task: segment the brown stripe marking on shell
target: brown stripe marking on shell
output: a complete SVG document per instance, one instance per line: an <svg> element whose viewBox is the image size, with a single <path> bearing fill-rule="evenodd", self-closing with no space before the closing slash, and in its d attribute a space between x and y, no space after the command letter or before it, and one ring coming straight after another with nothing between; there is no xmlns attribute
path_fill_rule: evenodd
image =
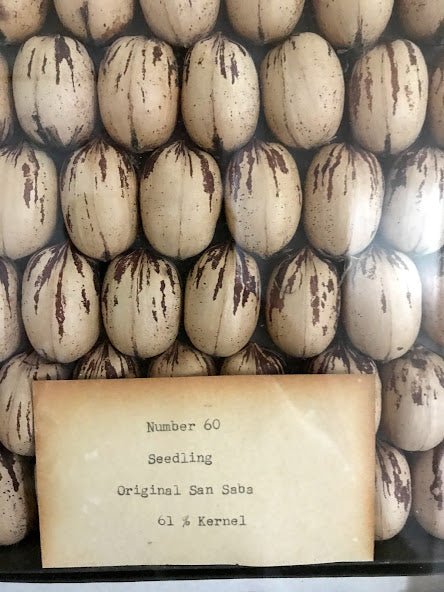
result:
<svg viewBox="0 0 444 592"><path fill-rule="evenodd" d="M215 364L212 358L208 355L203 353L196 350L195 353L196 358L203 361L205 365L206 369L208 375L211 376L216 374L216 369Z"/></svg>
<svg viewBox="0 0 444 592"><path fill-rule="evenodd" d="M393 369L394 364L393 362L387 366L387 372L390 367L390 373L388 383L388 389L396 394L395 405L396 408L398 411L402 403L403 395L402 391L398 389L397 385L397 381ZM402 381L406 381L407 379L408 371L404 366L401 370ZM385 372L381 375L385 378ZM396 364L400 364L397 361Z"/></svg>
<svg viewBox="0 0 444 592"><path fill-rule="evenodd" d="M240 248L232 247L235 251L235 275L233 299L233 315L237 315L236 314L240 305L244 308L248 302L251 296L254 296L256 303L256 309L259 305L260 295L260 280L252 272L251 274L247 258L248 256Z"/></svg>
<svg viewBox="0 0 444 592"><path fill-rule="evenodd" d="M65 60L71 72L71 78L74 92L76 89L74 77L74 64L71 53L71 50L64 36L60 35L56 35L54 38L54 53L56 72L56 85L60 84L61 63Z"/></svg>
<svg viewBox="0 0 444 592"><path fill-rule="evenodd" d="M317 273L315 269L315 274L310 277L310 283L309 281L311 299L310 303L312 310L312 323L314 327L320 322L320 301L319 278Z"/></svg>
<svg viewBox="0 0 444 592"><path fill-rule="evenodd" d="M398 386L399 379L404 385L410 377L411 383L411 389L410 394L415 405L420 406L428 405L431 398L437 399L438 393L430 388L430 385L426 383L428 372L431 370L435 373L442 387L444 387L444 377L443 368L435 364L433 360L433 353L422 346L416 346L401 358L389 364L388 369L389 374L388 387L396 396L395 406L399 410L403 396L403 391ZM395 378L398 372L400 375L400 379Z"/></svg>
<svg viewBox="0 0 444 592"><path fill-rule="evenodd" d="M175 341L171 347L163 354L159 356L158 360L164 360L167 366L174 366L179 364L179 342Z"/></svg>
<svg viewBox="0 0 444 592"><path fill-rule="evenodd" d="M376 374L377 370L376 365L371 358L346 345L343 341L338 340L334 345L312 361L311 366L311 372L316 362L320 365L315 373L322 374L329 374L334 372L338 360L346 369L346 373L350 374L354 373L352 367L353 363L360 374Z"/></svg>
<svg viewBox="0 0 444 592"><path fill-rule="evenodd" d="M227 75L225 59L225 41L221 34L217 34L214 41L213 46L214 51L215 49L215 55L214 57L216 66L219 66L219 70L221 75L227 80Z"/></svg>
<svg viewBox="0 0 444 592"><path fill-rule="evenodd" d="M272 351L264 348L254 343L250 343L243 351L243 360L242 364L248 364L251 359L255 366L257 375L269 375L284 374L284 369L282 361L279 355Z"/></svg>
<svg viewBox="0 0 444 592"><path fill-rule="evenodd" d="M118 169L120 181L122 192L122 198L126 198L125 189L129 190L130 186L129 177L131 176L135 176L134 168L128 156L124 152L119 152L119 156Z"/></svg>
<svg viewBox="0 0 444 592"><path fill-rule="evenodd" d="M354 119L357 120L359 114L359 110L361 98L361 84L363 76L363 57L361 60L356 63L352 72L349 88L349 98L350 108L353 114Z"/></svg>
<svg viewBox="0 0 444 592"><path fill-rule="evenodd" d="M125 66L123 70L118 72L118 73L115 80L115 90L119 90L120 86L120 82L121 80L127 73L133 56L135 40L133 40L126 44L125 48L127 48L131 42L132 46L127 56ZM115 55L117 55L117 51L116 50ZM113 60L109 60L111 61L107 63L109 63Z"/></svg>
<svg viewBox="0 0 444 592"><path fill-rule="evenodd" d="M45 202L44 195L39 195L39 177L41 166L35 150L30 147L28 149L28 157L32 165L34 178L33 187L34 185L34 200L35 204L40 203L40 221L43 226L45 219Z"/></svg>
<svg viewBox="0 0 444 592"><path fill-rule="evenodd" d="M193 269L194 283L197 290L199 288L201 280L206 269L207 265L211 265L211 268L214 272L221 264L223 259L225 259L219 271L219 275L214 294L213 295L213 300L216 300L220 287L221 289L224 274L230 249L230 243L227 244L217 245L207 250L198 261Z"/></svg>
<svg viewBox="0 0 444 592"><path fill-rule="evenodd" d="M22 440L21 433L21 422L22 406L22 402L20 401L17 409L16 422L16 432L18 440L20 441Z"/></svg>
<svg viewBox="0 0 444 592"><path fill-rule="evenodd" d="M157 62L161 61L163 54L163 52L161 44L156 44L153 48L153 65L156 66Z"/></svg>
<svg viewBox="0 0 444 592"><path fill-rule="evenodd" d="M119 374L117 370L109 358L105 357L103 361L103 363L105 374L105 378L108 379L117 379L119 378Z"/></svg>
<svg viewBox="0 0 444 592"><path fill-rule="evenodd" d="M166 268L166 273L169 280L171 289L173 294L176 294L176 287L178 283L178 278L176 270L168 261L164 260L163 262Z"/></svg>
<svg viewBox="0 0 444 592"><path fill-rule="evenodd" d="M166 352L155 359L152 366L166 366L166 374L171 375L175 374L175 368L180 367L181 359L181 355L188 353L194 357L200 367L204 367L208 375L214 374L214 364L210 357L195 349L176 340L170 348Z"/></svg>
<svg viewBox="0 0 444 592"><path fill-rule="evenodd" d="M406 47L409 57L410 65L413 66L417 66L418 62L415 50L413 43L407 40L403 41L403 42Z"/></svg>
<svg viewBox="0 0 444 592"><path fill-rule="evenodd" d="M34 308L36 315L38 313L40 294L45 285L48 284L55 270L58 266L58 273L56 291L54 295L55 315L58 325L58 332L61 339L64 335L64 331L65 311L63 289L63 281L69 253L70 254L77 271L81 277L85 277L83 269L84 260L67 242L42 251L33 257L28 264L27 281L29 282L33 273L43 256L50 253L49 257L43 268L34 281ZM89 315L89 301L84 299L83 304L86 311Z"/></svg>
<svg viewBox="0 0 444 592"><path fill-rule="evenodd" d="M83 195L84 205L84 211L87 217L90 227L91 233L93 236L96 232L98 234L101 240L103 247L101 258L106 261L108 261L112 258L111 253L108 246L108 243L102 230L100 227L94 226L93 220L90 215L89 206L88 196L85 192ZM97 177L95 177L95 183L97 189ZM68 215L71 208L67 207Z"/></svg>
<svg viewBox="0 0 444 592"><path fill-rule="evenodd" d="M353 155L353 181L356 177L356 162L359 157L368 167L370 172L371 190L370 200L373 200L377 191L380 190L383 194L385 187L385 180L378 160L374 154L363 149L348 144L348 149Z"/></svg>
<svg viewBox="0 0 444 592"><path fill-rule="evenodd" d="M29 208L31 201L31 193L33 188L33 184L31 176L31 169L28 163L24 162L22 166L23 177L25 182L23 186L23 198L27 208Z"/></svg>
<svg viewBox="0 0 444 592"><path fill-rule="evenodd" d="M132 282L136 281L136 306L139 313L141 312L140 303L140 295L144 287L150 284L151 273L161 274L162 269L168 278L172 292L176 294L175 290L177 282L174 269L167 261L157 257L142 249L138 249L125 255L121 256L114 261L114 270L113 277L117 284L120 284L124 275L129 271ZM163 313L166 319L166 283L164 279L161 280L162 304ZM104 292L104 300L107 300L109 288L109 283Z"/></svg>
<svg viewBox="0 0 444 592"><path fill-rule="evenodd" d="M441 387L444 389L444 363L441 367L435 364L434 367L434 372L439 382ZM435 391L435 399L437 399L437 394Z"/></svg>
<svg viewBox="0 0 444 592"><path fill-rule="evenodd" d="M184 84L188 84L190 75L191 67L191 59L193 48L191 48L187 53L184 60L183 73L183 80Z"/></svg>
<svg viewBox="0 0 444 592"><path fill-rule="evenodd" d="M402 187L407 187L408 183L408 173L411 171L415 171L422 175L426 176L428 167L427 166L427 162L434 150L426 147L419 150L411 150L404 153L396 160L390 172L389 176L392 193Z"/></svg>
<svg viewBox="0 0 444 592"><path fill-rule="evenodd" d="M188 146L186 142L182 140L173 143L169 146L159 151L149 159L148 171L145 178L151 173L159 156L164 155L166 159L170 154L174 154L177 163L182 156L188 163L190 177L194 178L194 171L192 155L196 156L200 162L200 166L203 182L203 191L209 195L209 201L210 213L212 210L212 203L215 190L215 179L210 167L208 154L192 146Z"/></svg>
<svg viewBox="0 0 444 592"><path fill-rule="evenodd" d="M96 369L97 363L97 356L95 355L99 350L102 346L97 346L99 347L94 348L78 361L73 374L73 379L79 379L85 376L91 377Z"/></svg>
<svg viewBox="0 0 444 592"><path fill-rule="evenodd" d="M388 446L381 442L379 442L376 447L376 456L381 472L381 476L383 487L383 494L385 498L394 496L399 505L404 505L405 512L407 511L411 501L410 480L407 480L405 485L401 478L402 472L395 454ZM393 481L386 466L386 460L391 464L391 474L393 477ZM392 485L393 487L393 493L389 492Z"/></svg>
<svg viewBox="0 0 444 592"><path fill-rule="evenodd" d="M81 293L82 299L82 303L84 307L86 312L89 314L90 312L90 301L87 297L86 291L84 287L83 286Z"/></svg>
<svg viewBox="0 0 444 592"><path fill-rule="evenodd" d="M328 173L327 189L326 194L328 203L332 200L333 194L335 175L336 170L340 165L342 161L344 153L347 149L346 144L340 144L334 146L330 151L321 170L323 184L325 187L325 177ZM346 180L347 176L345 173L344 177Z"/></svg>
<svg viewBox="0 0 444 592"><path fill-rule="evenodd" d="M14 364L17 358L18 357L15 357L11 359L7 363L2 366L0 370L0 385L5 381L8 375L9 371ZM23 356L23 354L20 355Z"/></svg>
<svg viewBox="0 0 444 592"><path fill-rule="evenodd" d="M152 305L153 307L152 312L152 316L155 323L158 323L158 319L157 310L156 311L157 306L155 297L153 297L152 300Z"/></svg>
<svg viewBox="0 0 444 592"><path fill-rule="evenodd" d="M162 295L161 300L161 307L163 314L164 318L166 318L167 309L166 304L166 294L165 292L166 284L164 280L161 280L160 285L160 290Z"/></svg>
<svg viewBox="0 0 444 592"><path fill-rule="evenodd" d="M11 311L12 301L11 303L10 282L10 271L5 261L0 257L0 283L3 288L8 306Z"/></svg>
<svg viewBox="0 0 444 592"><path fill-rule="evenodd" d="M286 52L289 41L294 51L296 48L295 42L293 38L291 39L279 46L268 54L265 72L267 80L268 78L268 73L270 66L271 59L273 59L273 67L275 70L278 66L281 70L282 82L283 89L282 96L283 103L280 110L280 114L283 120L285 129L291 140L296 147L300 145L299 144L290 126L287 110L285 105L285 101L287 96L287 83L284 66L287 61L287 56Z"/></svg>
<svg viewBox="0 0 444 592"><path fill-rule="evenodd" d="M443 442L433 450L432 467L434 478L429 490L434 499L437 504L438 510L441 511L444 509L444 494L443 471L442 467L444 454L444 442Z"/></svg>
<svg viewBox="0 0 444 592"><path fill-rule="evenodd" d="M209 160L205 154L199 150L191 150L196 155L200 162L201 169L201 173L203 178L203 186L204 192L208 194L209 198L209 206L210 212L212 211L213 199L215 191L215 181L214 176L210 169Z"/></svg>
<svg viewBox="0 0 444 592"><path fill-rule="evenodd" d="M253 172L255 165L259 165L264 156L272 173L277 195L279 192L279 183L277 175L278 169L283 176L289 173L289 171L284 156L279 149L269 143L257 140L253 140L236 154L230 161L227 172L227 178L229 182L231 194L234 202L238 201L240 186L240 182L244 173L244 169L243 165L246 160L247 172L247 177L245 183L248 191L251 192L253 188Z"/></svg>
<svg viewBox="0 0 444 592"><path fill-rule="evenodd" d="M398 102L398 98L400 90L399 74L397 61L395 59L395 53L393 43L386 43L385 47L389 61L390 67L391 84L393 104L392 107L392 111L393 117L396 113Z"/></svg>
<svg viewBox="0 0 444 592"><path fill-rule="evenodd" d="M281 313L285 305L285 299L287 295L292 294L297 275L306 259L308 247L300 250L293 256L288 256L278 267L274 275L269 293L268 306L268 312L269 320L272 320L273 311L276 310ZM295 266L293 272L287 277L288 272L291 266ZM303 280L300 276L299 288Z"/></svg>
<svg viewBox="0 0 444 592"><path fill-rule="evenodd" d="M93 349L81 359L76 368L75 373L75 378L92 379L98 379L102 378L109 379L118 379L126 377L139 376L139 370L137 367L137 363L134 359L119 352L106 340Z"/></svg>
<svg viewBox="0 0 444 592"><path fill-rule="evenodd" d="M26 422L26 426L27 434L28 439L32 440L33 434L33 424L32 409L32 405L30 402L27 407L25 418Z"/></svg>
<svg viewBox="0 0 444 592"><path fill-rule="evenodd" d="M84 163L86 159L86 156L91 146L91 142L84 147L78 150L67 159L63 164L61 169L60 180L61 187L59 188L63 191L65 189L66 177L69 169L70 174L69 176L68 187L71 188L72 183L76 178L76 169L79 163Z"/></svg>
<svg viewBox="0 0 444 592"><path fill-rule="evenodd" d="M141 53L143 58L142 63L142 79L145 83L147 71L146 65L147 55L146 46L142 47ZM143 87L141 87L141 91L143 96L143 103L145 103L145 93Z"/></svg>
<svg viewBox="0 0 444 592"><path fill-rule="evenodd" d="M388 455L389 460L392 466L393 475L394 479L394 493L395 497L399 504L404 505L405 512L408 510L411 502L411 495L410 480L407 480L405 484L403 482L401 476L402 472L397 458L393 451L389 450Z"/></svg>
<svg viewBox="0 0 444 592"><path fill-rule="evenodd" d="M139 249L126 254L119 257L114 261L113 266L114 266L113 279L119 284L120 284L125 273L129 271L131 275L131 279L134 280L135 274L137 269L139 265L140 259L143 257L144 253L143 249Z"/></svg>
<svg viewBox="0 0 444 592"><path fill-rule="evenodd" d="M265 41L265 35L262 20L262 11L261 0L258 0L258 12L257 16L258 20L258 35L259 39L263 44ZM264 0L267 2L270 0Z"/></svg>
<svg viewBox="0 0 444 592"><path fill-rule="evenodd" d="M363 276L371 280L376 280L377 264L377 256L374 248L370 248L369 250L362 255L354 265L354 272L353 277L360 271Z"/></svg>
<svg viewBox="0 0 444 592"><path fill-rule="evenodd" d="M433 266L433 274L437 276L436 277L440 278L444 278L444 249L439 253L438 258L437 268L436 270Z"/></svg>
<svg viewBox="0 0 444 592"><path fill-rule="evenodd" d="M365 88L367 103L369 111L372 112L373 108L373 94L372 90L374 78L374 74L370 65L370 60L367 55L367 57L364 62L366 67L366 75L364 79L363 78L363 83Z"/></svg>
<svg viewBox="0 0 444 592"><path fill-rule="evenodd" d="M219 67L220 74L228 81L228 69L230 72L232 85L234 85L239 76L239 70L236 57L235 48L239 50L241 54L245 57L247 53L244 47L233 41L228 39L220 33L217 33L214 37L213 46L215 65ZM227 64L227 60L228 56L230 62L228 67Z"/></svg>
<svg viewBox="0 0 444 592"><path fill-rule="evenodd" d="M96 149L100 157L99 158L98 163L101 173L101 180L103 184L106 181L107 173L107 160L105 152L106 152L106 145L102 142L98 142L96 145Z"/></svg>
<svg viewBox="0 0 444 592"><path fill-rule="evenodd" d="M92 35L90 26L89 15L89 0L84 0L83 4L82 5L79 9L80 17L84 24L87 38L92 40Z"/></svg>
<svg viewBox="0 0 444 592"><path fill-rule="evenodd" d="M58 332L61 339L64 334L65 309L64 305L63 288L63 277L68 255L68 248L66 247L64 251L60 266L56 289L55 300L55 314L58 324Z"/></svg>
<svg viewBox="0 0 444 592"><path fill-rule="evenodd" d="M153 172L156 164L158 160L165 152L168 148L159 148L150 154L150 155L146 161L143 170L142 177L145 181Z"/></svg>
<svg viewBox="0 0 444 592"><path fill-rule="evenodd" d="M174 88L174 89L178 88L179 84L179 75L178 66L175 58L171 59L168 55L167 60L168 82L168 86L170 90Z"/></svg>
<svg viewBox="0 0 444 592"><path fill-rule="evenodd" d="M15 455L4 447L5 446L0 445L0 464L6 469L11 480L12 485L15 492L18 492L20 485L15 469L14 465L16 464L17 460Z"/></svg>
<svg viewBox="0 0 444 592"><path fill-rule="evenodd" d="M378 263L386 262L393 266L393 267L402 271L409 271L409 267L400 255L395 251L391 249L385 249L378 246L372 246L360 256L356 263L353 264L352 270L353 278L360 271L363 276L371 280L376 279L376 275L378 268Z"/></svg>
<svg viewBox="0 0 444 592"><path fill-rule="evenodd" d="M39 197L39 190L38 181L40 168L40 164L35 152L29 145L24 144L21 152L26 149L26 156L29 162L24 162L22 166L22 171L24 179L24 187L23 198L28 209L30 208L31 195L34 194L34 203L36 204L40 201L40 215L41 213L40 221L43 225L45 217L45 207L44 196Z"/></svg>
<svg viewBox="0 0 444 592"><path fill-rule="evenodd" d="M35 290L34 294L35 312L37 313L38 309L40 293L43 288L49 281L53 270L65 253L67 247L65 243L51 247L46 250L42 250L31 258L28 265L27 272L26 281L30 282L32 273L34 272L44 255L49 253L50 255L41 272L37 277L34 283Z"/></svg>
<svg viewBox="0 0 444 592"><path fill-rule="evenodd" d="M33 48L28 62L27 77L31 79L31 75L33 63L36 51L36 48Z"/></svg>
<svg viewBox="0 0 444 592"><path fill-rule="evenodd" d="M37 204L40 200L41 222L43 224L45 215L44 208L44 199L42 195L39 199L38 184L38 180L40 168L40 163L33 148L26 142L20 142L17 146L4 148L0 153L0 157L5 159L8 164L11 160L13 166L17 167L20 156L24 155L28 162L24 162L21 168L24 180L23 191L23 198L28 209L30 208L31 196L34 192L34 203Z"/></svg>

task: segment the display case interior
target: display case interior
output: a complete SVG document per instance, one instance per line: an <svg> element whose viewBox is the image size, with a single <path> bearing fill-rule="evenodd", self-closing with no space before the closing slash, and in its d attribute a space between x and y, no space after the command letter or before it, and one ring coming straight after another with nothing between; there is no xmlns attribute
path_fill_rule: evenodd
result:
<svg viewBox="0 0 444 592"><path fill-rule="evenodd" d="M86 570L41 570L38 535L36 531L17 545L0 547L0 581L63 581L177 579L185 578L290 577L423 574L444 572L444 541L427 534L411 516L402 532L391 540L376 543L375 563L365 564L346 564L260 569L218 566L186 567L155 567L90 569ZM267 285L273 271L286 255L306 245L309 241L301 223L295 236L281 248L265 257L255 256L263 286ZM215 29L248 49L258 70L267 54L276 43L267 45L255 45L235 32L228 19L226 4L223 0ZM366 51L361 42L348 49L337 49L347 88L355 64ZM299 149L286 146L298 166L302 188L305 183L307 172L319 148ZM308 367L305 359L311 356L280 351L279 355L288 373L304 373ZM422 51L430 69L443 54L442 39L438 36L431 42L415 41ZM267 321L263 305L252 341L266 348L277 349L266 328ZM308 31L320 33L313 11L311 1L307 0L302 15L294 31L298 33ZM122 34L152 36L137 1L134 17ZM45 23L38 35L60 34L74 36L60 22L52 5ZM387 42L407 37L395 10L389 24L377 43ZM348 115L347 97L344 114L334 141L355 144ZM232 236L223 210L217 222L212 245L229 241ZM270 130L261 109L254 140L273 142L277 139ZM223 180L227 174L233 155L216 147L211 152L220 168ZM85 46L95 65L96 75L110 41L104 46L86 42ZM141 180L151 149L139 154L132 152L129 158ZM187 277L200 256L202 250L177 265L183 287ZM53 245L66 240L67 236L60 210L55 229L48 244ZM70 153L66 151L45 147L60 173L65 162ZM12 69L19 47L5 42L0 48ZM397 157L381 153L378 157L384 176L388 176ZM435 145L426 124L412 148ZM189 140L181 114L170 141ZM130 244L131 248L151 248L139 223L136 239ZM421 331L419 342L443 357L444 350ZM181 86L186 50L175 47L174 51L178 65ZM93 136L104 137L112 144L116 145L107 134L98 116ZM15 134L7 144L12 144L26 138L17 123ZM349 262L335 258L339 275L346 273ZM23 273L30 257L15 260L16 267ZM106 263L99 261L95 264L103 282L106 270ZM180 326L179 338L186 342L188 338L185 328ZM147 375L148 362L142 361L142 369L136 370ZM217 360L217 370L221 370L222 360ZM385 240L378 234L377 241ZM389 236L391 232L388 228L385 234ZM340 326L339 337L344 332ZM280 349L285 351L285 343Z"/></svg>

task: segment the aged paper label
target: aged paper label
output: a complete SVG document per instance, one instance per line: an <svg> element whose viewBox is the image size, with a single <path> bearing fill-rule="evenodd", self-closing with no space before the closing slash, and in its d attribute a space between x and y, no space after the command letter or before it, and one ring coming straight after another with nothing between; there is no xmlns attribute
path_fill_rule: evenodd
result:
<svg viewBox="0 0 444 592"><path fill-rule="evenodd" d="M331 562L373 560L374 527L374 379L370 376L287 376L279 377L227 377L33 383L37 465L37 482L43 567L77 567L149 565L212 565L277 566Z"/></svg>

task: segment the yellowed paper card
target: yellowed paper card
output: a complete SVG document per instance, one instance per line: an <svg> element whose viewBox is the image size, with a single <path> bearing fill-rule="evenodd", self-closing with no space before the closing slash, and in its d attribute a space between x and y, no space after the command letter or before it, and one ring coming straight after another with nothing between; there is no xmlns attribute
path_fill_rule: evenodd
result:
<svg viewBox="0 0 444 592"><path fill-rule="evenodd" d="M212 565L277 566L348 561L373 560L374 514L374 377L350 376L286 376L282 377L227 377L65 382L42 382L34 384L34 405L37 461L37 482L43 567L127 566L132 565Z"/></svg>

